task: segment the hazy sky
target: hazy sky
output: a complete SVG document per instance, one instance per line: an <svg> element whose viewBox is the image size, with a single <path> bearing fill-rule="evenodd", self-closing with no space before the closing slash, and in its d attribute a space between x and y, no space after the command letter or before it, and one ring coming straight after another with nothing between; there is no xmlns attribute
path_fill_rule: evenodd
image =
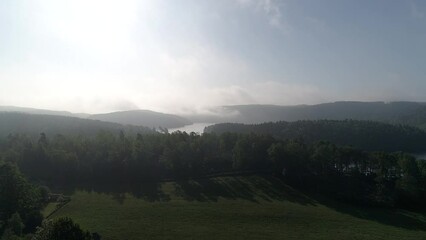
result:
<svg viewBox="0 0 426 240"><path fill-rule="evenodd" d="M275 104L307 104L338 100L407 100L426 101L426 1L394 0L213 0L148 0L144 1L72 0L23 1L13 0L0 0L0 105L9 105L68 110L76 112L102 112L140 108L172 112L182 112L202 109L207 106L256 103Z"/></svg>

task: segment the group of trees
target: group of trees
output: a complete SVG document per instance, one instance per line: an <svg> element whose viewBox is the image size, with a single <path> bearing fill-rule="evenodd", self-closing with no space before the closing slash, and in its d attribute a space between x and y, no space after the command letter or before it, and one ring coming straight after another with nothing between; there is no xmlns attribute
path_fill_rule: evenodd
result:
<svg viewBox="0 0 426 240"><path fill-rule="evenodd" d="M35 229L41 222L43 218L40 212L41 208L44 206L47 196L46 190L33 185L27 182L26 180L13 164L0 162L0 233L4 233L7 235L15 235L20 236L26 233L33 232Z"/></svg>
<svg viewBox="0 0 426 240"><path fill-rule="evenodd" d="M342 147L326 142L307 144L300 140L280 140L268 135L244 134L231 133L198 135L179 132L168 134L126 135L122 132L117 135L107 132L101 132L95 138L57 135L49 138L44 133L36 140L20 135L10 135L0 143L0 156L4 161L17 164L24 174L39 182L68 184L97 182L108 183L139 183L146 180L153 181L157 180L190 178L237 171L269 172L281 175L290 183L302 187L314 189L344 199L360 203L387 205L409 205L418 204L426 199L425 188L426 184L426 162L401 153L368 152L350 147Z"/></svg>
<svg viewBox="0 0 426 240"><path fill-rule="evenodd" d="M100 235L85 232L76 224L71 219L65 218L61 218L54 221L48 220L43 222L43 217L41 213L42 208L49 202L49 189L37 186L28 182L13 163L0 161L0 240L18 240L25 239L48 240L92 240L100 239Z"/></svg>
<svg viewBox="0 0 426 240"><path fill-rule="evenodd" d="M87 231L82 230L78 224L74 223L72 219L66 217L64 218L60 218L54 221L50 220L44 221L42 225L38 228L34 235L33 234L31 240L100 240L101 238L99 234L95 233L91 233Z"/></svg>
<svg viewBox="0 0 426 240"><path fill-rule="evenodd" d="M351 146L365 150L374 151L393 151L416 152L426 152L426 132L418 128L405 125L394 125L386 123L370 121L352 120L303 120L305 121L285 122L283 121L258 124L253 124L223 123L210 126L205 129L206 132L219 134L227 132L244 133L268 134L278 139L302 139L309 144L321 141L329 141L340 146Z"/></svg>
<svg viewBox="0 0 426 240"><path fill-rule="evenodd" d="M285 175L290 181L299 186L315 189L321 193L326 194L354 203L371 204L385 206L400 206L421 207L426 197L426 160L416 160L413 156L399 152L394 153L376 152L367 152L349 147L339 147L328 142L319 142L313 145L309 146L297 141L286 141L273 144L268 150L269 156L275 165L274 169L285 169Z"/></svg>

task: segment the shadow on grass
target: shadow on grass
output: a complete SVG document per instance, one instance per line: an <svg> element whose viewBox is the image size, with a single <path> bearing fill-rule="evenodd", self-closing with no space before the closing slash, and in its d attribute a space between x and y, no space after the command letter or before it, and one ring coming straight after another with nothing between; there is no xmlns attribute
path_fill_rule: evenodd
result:
<svg viewBox="0 0 426 240"><path fill-rule="evenodd" d="M309 205L314 206L320 204L337 211L358 218L377 222L385 225L412 230L426 231L426 214L415 213L398 209L358 206L342 203L323 196L303 193L286 184L280 179L270 175L252 175L241 177L226 177L197 179L186 181L179 181L175 182L175 194L189 201L210 201L214 202L220 199L242 199L257 203L264 201L270 202L275 201L288 201L304 205Z"/></svg>
<svg viewBox="0 0 426 240"><path fill-rule="evenodd" d="M357 218L373 221L386 225L412 230L421 231L426 231L426 216L425 212L420 213L416 213L400 209L369 207L357 206L341 203L321 196L317 196L313 198L315 198L317 202L339 212L353 216Z"/></svg>
<svg viewBox="0 0 426 240"><path fill-rule="evenodd" d="M277 178L266 175L251 175L253 176L237 177L203 178L186 181L179 181L175 182L176 195L190 201L211 201L215 202L219 200L219 198L237 200L235 199L240 199L258 203L262 200L270 202L275 201L282 201L284 200L294 202L305 205L315 205L315 202L311 199L290 187Z"/></svg>
<svg viewBox="0 0 426 240"><path fill-rule="evenodd" d="M92 192L110 195L115 200L122 205L128 193L137 198L152 202L157 201L170 201L170 196L164 193L161 189L161 183L157 182L144 182L146 183L134 184L115 184L111 183L107 184L82 184L70 186L62 186L57 190L64 193L64 194L71 195L77 191L81 191Z"/></svg>
<svg viewBox="0 0 426 240"><path fill-rule="evenodd" d="M221 199L236 200L245 200L255 203L281 201L288 201L304 205L317 206L315 205L320 204L337 211L346 214L362 219L368 220L391 226L412 230L426 231L426 214L417 214L407 211L396 209L377 208L356 206L339 202L317 194L303 193L286 184L280 179L271 175L250 175L246 176L241 176L204 178L163 183L159 182L152 182L130 185L126 184L90 184L75 186L68 188L61 188L61 192L67 195L72 195L76 190L80 190L111 195L118 203L122 204L129 193L137 198L152 202L161 201L170 201L172 195L177 196L189 201L210 202L216 202ZM170 187L167 192L163 192L163 184L168 184Z"/></svg>
<svg viewBox="0 0 426 240"><path fill-rule="evenodd" d="M58 189L53 189L70 196L78 190L93 192L111 195L114 200L122 205L128 193L137 198L152 202L157 201L168 201L172 198L169 194L180 197L188 201L215 202L221 199L235 200L240 199L258 203L261 201L273 202L271 201L281 201L285 200L305 205L315 205L314 201L306 196L283 183L280 179L270 175L250 175L246 176L231 176L193 179L162 183L163 182L149 182L138 184L84 184L74 185L70 187L62 186ZM164 192L162 187L164 183L171 186L171 190Z"/></svg>

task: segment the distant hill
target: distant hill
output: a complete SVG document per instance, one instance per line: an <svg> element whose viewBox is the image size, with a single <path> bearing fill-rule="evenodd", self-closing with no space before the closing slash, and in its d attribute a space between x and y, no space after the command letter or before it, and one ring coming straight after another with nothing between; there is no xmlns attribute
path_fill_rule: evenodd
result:
<svg viewBox="0 0 426 240"><path fill-rule="evenodd" d="M378 122L354 120L345 120L341 121L335 120L318 120L312 121L304 120L306 121L266 123L249 125L234 123L226 123L218 124L206 127L205 132L221 134L226 132L243 133L268 134L280 139L301 139L307 143L314 143L320 141L328 141L338 145L344 146L348 145L365 150L401 151L414 152L426 152L426 132L415 127L397 125L399 126Z"/></svg>
<svg viewBox="0 0 426 240"><path fill-rule="evenodd" d="M250 124L255 123L282 121L313 120L325 119L334 120L343 120L348 119L380 121L395 124L406 124L426 128L426 103L412 102L392 102L388 103L382 102L338 102L313 105L280 106L274 105L246 105L224 106L213 109L216 114L210 115L187 116L190 120L197 122L234 122Z"/></svg>
<svg viewBox="0 0 426 240"><path fill-rule="evenodd" d="M152 127L159 128L157 127L170 128L176 128L181 127L192 124L192 122L185 118L176 115L168 114L161 113L148 110L133 110L129 111L124 111L101 114L90 115L89 118L99 120L118 123L123 124L128 124L140 126Z"/></svg>
<svg viewBox="0 0 426 240"><path fill-rule="evenodd" d="M0 112L18 112L30 114L36 114L51 115L64 116L79 117L84 118L89 116L91 114L81 113L73 113L66 111L59 111L43 109L31 108L24 107L8 106L0 106Z"/></svg>
<svg viewBox="0 0 426 240"><path fill-rule="evenodd" d="M6 136L9 134L25 134L33 136L37 136L43 132L49 135L61 134L74 135L94 136L101 131L109 131L113 133L117 133L121 130L127 133L154 133L151 129L145 127L133 126L126 126L115 123L105 122L94 120L63 116L31 114L14 112L0 112L0 137Z"/></svg>
<svg viewBox="0 0 426 240"><path fill-rule="evenodd" d="M148 110L142 110L120 111L108 113L98 114L77 113L73 113L66 111L58 111L43 109L29 108L25 107L7 106L0 106L0 112L15 112L31 114L39 114L46 115L63 116L83 118L86 118L94 120L99 120L109 122L117 123L125 125L143 126L151 128L155 127L156 128L160 127L167 128L176 128L181 127L192 124L192 122L186 118L175 115L156 112Z"/></svg>

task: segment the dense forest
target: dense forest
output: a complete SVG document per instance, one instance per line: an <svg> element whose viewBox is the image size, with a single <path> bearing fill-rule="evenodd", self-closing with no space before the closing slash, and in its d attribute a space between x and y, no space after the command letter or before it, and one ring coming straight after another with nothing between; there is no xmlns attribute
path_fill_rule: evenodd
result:
<svg viewBox="0 0 426 240"><path fill-rule="evenodd" d="M278 139L300 139L309 144L321 141L329 141L340 146L351 146L365 150L393 151L418 152L426 152L426 132L417 128L404 125L394 125L378 122L354 120L345 120L341 121L333 120L316 120L314 121L278 122L248 125L233 123L225 123L208 126L204 132L220 134L225 132L267 134L273 136Z"/></svg>
<svg viewBox="0 0 426 240"><path fill-rule="evenodd" d="M157 134L126 136L122 131L119 135L103 132L92 138L57 135L49 138L43 133L37 140L21 135L11 135L1 141L0 146L1 159L5 162L19 166L22 172L32 180L45 185L93 183L114 184L132 184L147 181L160 181L166 179L186 179L227 173L256 172L275 174L283 177L289 183L302 188L312 189L337 198L361 204L392 206L420 206L425 199L426 173L426 162L402 153L368 152L350 147L339 147L328 142L320 142L313 144L307 144L299 140L278 140L266 135L226 133L220 135L212 134L197 135L178 132L170 134Z"/></svg>

